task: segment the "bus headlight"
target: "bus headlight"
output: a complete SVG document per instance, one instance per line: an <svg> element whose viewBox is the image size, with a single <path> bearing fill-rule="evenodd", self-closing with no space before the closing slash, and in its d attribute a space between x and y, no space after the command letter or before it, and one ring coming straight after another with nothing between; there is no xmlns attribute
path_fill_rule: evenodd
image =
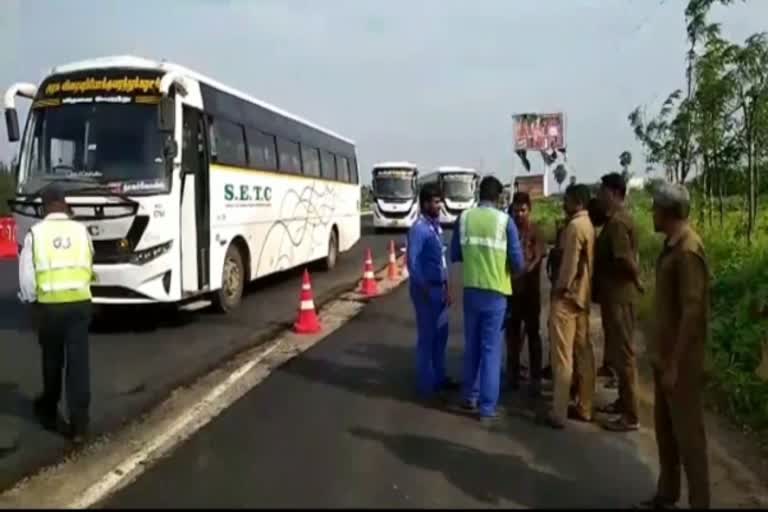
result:
<svg viewBox="0 0 768 512"><path fill-rule="evenodd" d="M141 251L135 252L131 257L131 263L138 265L143 265L155 259L169 251L172 245L172 241L170 241Z"/></svg>

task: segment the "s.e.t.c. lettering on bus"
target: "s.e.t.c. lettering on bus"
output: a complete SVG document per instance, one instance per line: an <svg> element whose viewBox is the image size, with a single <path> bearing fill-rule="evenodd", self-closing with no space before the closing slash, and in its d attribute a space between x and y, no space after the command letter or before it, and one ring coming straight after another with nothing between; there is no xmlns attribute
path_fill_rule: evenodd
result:
<svg viewBox="0 0 768 512"><path fill-rule="evenodd" d="M235 202L235 201L246 202L269 203L272 197L272 188L268 186L253 185L241 185L237 186L233 184L226 184L224 187L224 196L226 201Z"/></svg>

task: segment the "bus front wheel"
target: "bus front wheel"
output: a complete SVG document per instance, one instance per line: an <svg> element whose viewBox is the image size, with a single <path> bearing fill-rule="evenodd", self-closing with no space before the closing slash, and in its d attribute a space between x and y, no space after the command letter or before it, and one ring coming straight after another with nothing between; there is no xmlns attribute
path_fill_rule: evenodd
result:
<svg viewBox="0 0 768 512"><path fill-rule="evenodd" d="M335 267L338 260L339 251L339 247L338 234L336 229L331 229L328 245L328 253L326 257L322 260L322 269L325 271L330 271Z"/></svg>
<svg viewBox="0 0 768 512"><path fill-rule="evenodd" d="M225 258L222 273L222 281L220 289L214 292L214 305L219 312L228 313L236 309L241 303L245 280L245 270L241 252L235 244L229 246Z"/></svg>

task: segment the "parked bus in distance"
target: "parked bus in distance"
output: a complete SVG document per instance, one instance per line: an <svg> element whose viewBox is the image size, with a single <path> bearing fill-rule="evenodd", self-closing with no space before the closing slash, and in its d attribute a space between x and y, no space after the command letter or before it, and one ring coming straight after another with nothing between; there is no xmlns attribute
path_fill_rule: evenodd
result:
<svg viewBox="0 0 768 512"><path fill-rule="evenodd" d="M5 94L5 115L10 141L20 141L17 196L11 203L21 242L32 224L40 219L40 190L53 181L65 188L74 218L85 223L93 239L96 281L91 288L95 304L181 303L187 309L197 309L212 303L225 313L238 307L247 281L319 260L326 269L334 268L339 253L348 250L360 239L360 195L355 144L350 140L179 65L126 56L83 61L54 68L41 84L16 83ZM22 138L14 99L18 96L33 100Z"/></svg>
<svg viewBox="0 0 768 512"><path fill-rule="evenodd" d="M415 164L408 162L383 162L373 166L372 173L373 211L373 222L374 228L409 228L417 217L419 212L417 179L419 170Z"/></svg>
<svg viewBox="0 0 768 512"><path fill-rule="evenodd" d="M476 169L452 166L438 167L434 172L419 177L419 185L421 186L427 183L438 183L443 195L443 203L440 218L442 224L453 224L462 211L477 206L477 189L480 176Z"/></svg>

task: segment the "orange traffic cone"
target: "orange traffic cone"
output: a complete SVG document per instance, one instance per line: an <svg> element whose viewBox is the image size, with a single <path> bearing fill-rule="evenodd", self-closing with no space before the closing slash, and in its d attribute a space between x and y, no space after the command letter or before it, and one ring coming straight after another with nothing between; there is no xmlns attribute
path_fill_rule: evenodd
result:
<svg viewBox="0 0 768 512"><path fill-rule="evenodd" d="M309 272L305 269L302 282L298 318L294 326L294 332L301 334L309 334L319 332L321 328L316 312L313 297Z"/></svg>
<svg viewBox="0 0 768 512"><path fill-rule="evenodd" d="M364 264L364 270L361 285L361 291L365 296L370 297L376 296L379 292L373 269L373 263L371 250L369 247L366 252L366 256Z"/></svg>
<svg viewBox="0 0 768 512"><path fill-rule="evenodd" d="M388 278L391 281L398 279L399 275L399 270L397 264L396 252L395 248L395 244L393 240L391 240L389 250Z"/></svg>
<svg viewBox="0 0 768 512"><path fill-rule="evenodd" d="M408 263L407 258L407 246L408 245L404 246L402 250L403 254L403 260L401 270L401 277L405 279L409 277L409 275L407 263Z"/></svg>

